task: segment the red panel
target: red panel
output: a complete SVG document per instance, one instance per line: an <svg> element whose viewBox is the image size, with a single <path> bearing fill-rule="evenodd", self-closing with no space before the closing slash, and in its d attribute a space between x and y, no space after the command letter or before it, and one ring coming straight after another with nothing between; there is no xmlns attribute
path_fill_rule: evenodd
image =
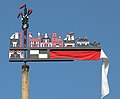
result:
<svg viewBox="0 0 120 99"><path fill-rule="evenodd" d="M77 60L99 60L100 58L100 51L50 51L50 58L73 58Z"/></svg>

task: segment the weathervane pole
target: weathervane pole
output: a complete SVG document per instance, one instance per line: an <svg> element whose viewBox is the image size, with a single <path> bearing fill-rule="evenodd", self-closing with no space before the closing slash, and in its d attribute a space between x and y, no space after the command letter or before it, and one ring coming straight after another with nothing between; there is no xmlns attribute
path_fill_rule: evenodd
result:
<svg viewBox="0 0 120 99"><path fill-rule="evenodd" d="M23 65L22 66L22 99L29 99L29 67L27 64L26 66L26 61L24 61L25 64ZM19 18L21 14L22 20L21 18L22 22L22 29L24 32L24 48L28 47L27 46L27 30L29 26L28 22L29 16L32 12L32 10L28 9L30 10L27 10L26 5L25 3L24 5L20 6L20 9L24 8L24 15L21 11L18 15L17 18ZM26 58L26 50L24 53L24 58Z"/></svg>
<svg viewBox="0 0 120 99"><path fill-rule="evenodd" d="M30 66L26 65L26 62L23 66L22 64L22 99L29 99L29 67Z"/></svg>

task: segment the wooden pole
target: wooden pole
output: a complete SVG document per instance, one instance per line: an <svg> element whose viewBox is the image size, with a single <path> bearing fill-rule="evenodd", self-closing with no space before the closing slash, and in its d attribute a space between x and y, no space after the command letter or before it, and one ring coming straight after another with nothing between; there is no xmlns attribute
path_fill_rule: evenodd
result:
<svg viewBox="0 0 120 99"><path fill-rule="evenodd" d="M22 99L29 99L29 67L30 66L26 65L26 62L25 65L22 66Z"/></svg>

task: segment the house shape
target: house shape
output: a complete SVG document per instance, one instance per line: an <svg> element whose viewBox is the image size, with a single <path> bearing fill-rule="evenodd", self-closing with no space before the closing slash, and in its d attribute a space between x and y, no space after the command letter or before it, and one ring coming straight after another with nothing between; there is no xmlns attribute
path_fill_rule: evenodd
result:
<svg viewBox="0 0 120 99"><path fill-rule="evenodd" d="M42 34L41 42L40 46L43 47L52 47L52 42L51 41L50 34L44 33L46 34Z"/></svg>
<svg viewBox="0 0 120 99"><path fill-rule="evenodd" d="M40 47L40 33L38 33L38 37L37 38L33 38L32 35L31 31L30 33L29 31L29 47Z"/></svg>
<svg viewBox="0 0 120 99"><path fill-rule="evenodd" d="M56 33L57 32L53 32L52 35L52 47L63 47L63 40L60 38L63 36L59 35L58 39Z"/></svg>
<svg viewBox="0 0 120 99"><path fill-rule="evenodd" d="M86 38L82 38L78 39L77 44L79 46L89 46L89 42L87 38L86 36Z"/></svg>
<svg viewBox="0 0 120 99"><path fill-rule="evenodd" d="M10 38L10 47L22 47L22 33L15 32ZM19 40L19 38L20 38L20 39Z"/></svg>
<svg viewBox="0 0 120 99"><path fill-rule="evenodd" d="M64 40L64 47L75 47L76 43L75 41L75 37L73 36L74 32L69 32L66 36L66 38Z"/></svg>

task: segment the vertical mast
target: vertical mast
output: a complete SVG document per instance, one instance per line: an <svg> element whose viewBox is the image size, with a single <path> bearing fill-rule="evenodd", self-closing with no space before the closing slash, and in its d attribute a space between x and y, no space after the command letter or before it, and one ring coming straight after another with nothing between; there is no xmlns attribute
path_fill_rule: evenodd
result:
<svg viewBox="0 0 120 99"><path fill-rule="evenodd" d="M24 5L20 6L20 9L23 9L24 7L24 13L20 12L17 17L18 19L21 15L22 19L21 17L22 23L22 29L24 33L24 48L28 47L27 46L27 30L29 26L28 19L29 21L29 16L32 12L32 10L28 9L30 10L27 10L26 5L25 3ZM25 63L22 67L22 99L29 99L29 67L30 66L26 65L26 61L23 63ZM26 58L26 50L24 53L24 58ZM22 34L21 34L20 38L22 39L22 36L21 38ZM21 48L22 46L22 44L20 43Z"/></svg>
<svg viewBox="0 0 120 99"><path fill-rule="evenodd" d="M29 99L29 67L30 66L26 65L26 62L22 67L22 99Z"/></svg>

